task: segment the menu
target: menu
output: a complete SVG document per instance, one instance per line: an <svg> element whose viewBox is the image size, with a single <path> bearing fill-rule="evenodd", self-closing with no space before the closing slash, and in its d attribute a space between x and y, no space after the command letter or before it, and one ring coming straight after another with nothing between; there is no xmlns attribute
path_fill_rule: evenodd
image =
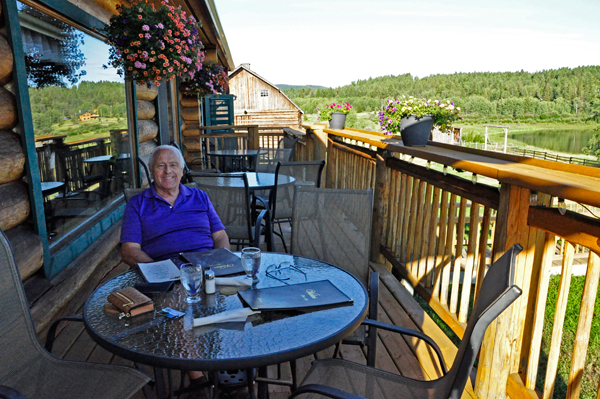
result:
<svg viewBox="0 0 600 399"><path fill-rule="evenodd" d="M224 248L219 248L219 249L197 252L188 252L180 254L185 260L191 263L196 264L200 263L204 267L210 267L214 272L216 277L235 275L244 273L240 257L236 255L232 252Z"/></svg>

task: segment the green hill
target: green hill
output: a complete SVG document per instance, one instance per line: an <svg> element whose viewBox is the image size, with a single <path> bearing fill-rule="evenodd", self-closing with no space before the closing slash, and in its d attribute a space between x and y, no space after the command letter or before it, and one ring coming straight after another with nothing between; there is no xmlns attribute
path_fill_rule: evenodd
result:
<svg viewBox="0 0 600 399"><path fill-rule="evenodd" d="M283 90L307 113L313 113L315 108L331 102L349 101L358 112L378 110L386 99L404 95L430 99L451 100L462 109L467 119L483 118L488 121L499 120L572 120L597 119L600 114L600 66L585 66L576 68L564 68L531 73L522 71L516 72L487 72L459 73L444 75L433 75L423 78L414 77L410 74L385 76L355 81L350 84L336 88L326 88L292 87Z"/></svg>

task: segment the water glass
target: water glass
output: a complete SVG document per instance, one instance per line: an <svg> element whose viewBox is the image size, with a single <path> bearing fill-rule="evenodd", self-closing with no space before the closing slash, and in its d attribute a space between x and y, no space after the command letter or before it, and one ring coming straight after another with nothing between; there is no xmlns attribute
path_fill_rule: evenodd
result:
<svg viewBox="0 0 600 399"><path fill-rule="evenodd" d="M187 292L187 296L185 300L188 303L196 303L200 301L200 297L199 295L202 289L202 279L203 273L201 265L194 265L189 263L181 264L180 271L180 280Z"/></svg>
<svg viewBox="0 0 600 399"><path fill-rule="evenodd" d="M249 247L247 248L243 248L241 258L243 267L245 272L248 277L252 277L253 283L259 282L258 276L258 272L260 268L261 256L261 249L253 247Z"/></svg>

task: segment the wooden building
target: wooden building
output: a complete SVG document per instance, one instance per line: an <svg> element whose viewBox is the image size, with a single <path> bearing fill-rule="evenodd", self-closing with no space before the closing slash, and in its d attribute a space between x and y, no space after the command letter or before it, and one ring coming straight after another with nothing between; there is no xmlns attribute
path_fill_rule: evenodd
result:
<svg viewBox="0 0 600 399"><path fill-rule="evenodd" d="M302 117L304 113L288 96L277 87L250 69L250 64L241 64L229 75L230 93L237 96L234 102L235 125L258 125L262 127L300 127L302 123Z"/></svg>
<svg viewBox="0 0 600 399"><path fill-rule="evenodd" d="M61 315L74 312L109 270L120 262L119 245L121 219L125 205L122 190L112 190L111 194L94 202L82 213L68 220L69 225L59 237L48 234L53 230L51 213L69 209L56 209L51 203L63 194L59 189L48 190L48 179L61 183L63 176L58 175L60 153L69 152L87 156L128 153L124 158L130 186L140 186L143 181L136 158L146 159L156 146L173 142L181 143L181 125L179 121L180 95L177 85L172 81L160 86L135 85L130 80L123 80L125 87L124 101L127 105L127 131L106 132L105 136L87 142L64 143L60 140L47 140L36 144L36 136L40 136L33 123L36 104L30 101L29 88L33 85L24 59L31 53L38 54L43 62L59 64L68 60L61 49L61 41L69 35L77 35L81 40L79 52L96 51L100 46L109 47L102 33L111 16L117 13L116 7L120 0L29 0L26 6L16 0L2 0L0 10L2 21L0 25L0 229L5 232L12 246L29 301L36 329L43 336L51 321ZM203 25L199 35L205 47L206 59L214 61L231 71L234 66L213 0L172 0L169 4L182 8L188 15L192 15ZM79 81L93 80L96 73L100 76L102 68L90 63L78 67L87 72ZM62 172L73 169L69 163ZM149 1L160 7L160 0ZM90 191L94 187L77 188Z"/></svg>
<svg viewBox="0 0 600 399"><path fill-rule="evenodd" d="M92 120L98 118L100 115L93 113L92 113L89 111L85 111L84 113L79 116L79 120L82 121Z"/></svg>

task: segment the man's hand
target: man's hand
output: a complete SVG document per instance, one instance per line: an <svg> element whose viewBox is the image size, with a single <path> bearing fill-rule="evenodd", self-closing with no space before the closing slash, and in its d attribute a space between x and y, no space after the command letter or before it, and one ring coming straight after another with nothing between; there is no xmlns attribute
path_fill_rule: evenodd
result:
<svg viewBox="0 0 600 399"><path fill-rule="evenodd" d="M221 230L211 234L214 242L214 248L216 249L221 248L225 248L229 250L230 248L229 238L225 230Z"/></svg>
<svg viewBox="0 0 600 399"><path fill-rule="evenodd" d="M130 242L126 242L121 244L121 257L126 263L132 267L137 267L137 262L142 263L153 262L153 259L146 254L141 248L141 244Z"/></svg>

